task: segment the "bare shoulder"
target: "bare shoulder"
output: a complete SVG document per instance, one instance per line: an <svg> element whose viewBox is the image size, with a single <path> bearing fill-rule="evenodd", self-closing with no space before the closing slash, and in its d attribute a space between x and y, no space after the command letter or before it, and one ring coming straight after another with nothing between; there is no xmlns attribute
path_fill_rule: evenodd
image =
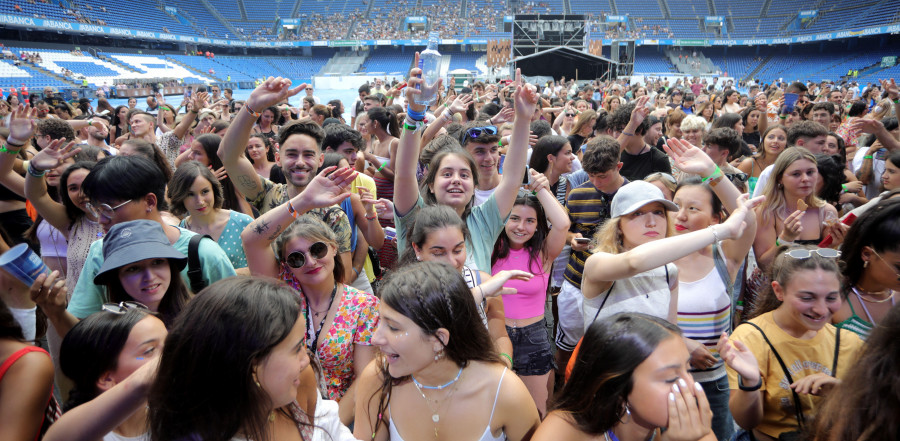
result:
<svg viewBox="0 0 900 441"><path fill-rule="evenodd" d="M533 441L554 441L558 440L581 441L587 441L595 438L581 431L574 426L569 418L559 411L553 411L545 418L536 431L531 439Z"/></svg>

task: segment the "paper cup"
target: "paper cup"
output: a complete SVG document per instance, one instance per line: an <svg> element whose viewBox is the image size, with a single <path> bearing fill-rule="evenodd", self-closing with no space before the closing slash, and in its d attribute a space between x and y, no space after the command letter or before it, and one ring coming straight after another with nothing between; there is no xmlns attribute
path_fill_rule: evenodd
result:
<svg viewBox="0 0 900 441"><path fill-rule="evenodd" d="M27 286L31 286L40 274L50 274L50 270L44 263L39 256L30 249L27 244L20 244L13 247L0 257L0 266Z"/></svg>

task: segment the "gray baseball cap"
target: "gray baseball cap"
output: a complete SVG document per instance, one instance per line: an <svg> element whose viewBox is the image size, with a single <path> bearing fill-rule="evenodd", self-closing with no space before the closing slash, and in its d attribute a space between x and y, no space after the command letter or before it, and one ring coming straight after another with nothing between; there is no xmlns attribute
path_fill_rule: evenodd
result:
<svg viewBox="0 0 900 441"><path fill-rule="evenodd" d="M616 217L623 216L631 213L645 205L655 202L661 202L668 211L678 211L678 206L664 197L660 189L650 183L643 181L633 181L623 186L618 190L613 198L611 205L611 216Z"/></svg>

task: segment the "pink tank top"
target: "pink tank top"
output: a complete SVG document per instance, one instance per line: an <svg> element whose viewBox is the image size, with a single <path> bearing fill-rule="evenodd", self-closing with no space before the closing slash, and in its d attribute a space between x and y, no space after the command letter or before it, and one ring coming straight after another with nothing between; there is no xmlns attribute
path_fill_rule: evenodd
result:
<svg viewBox="0 0 900 441"><path fill-rule="evenodd" d="M510 280L503 286L517 289L517 293L513 295L503 295L503 299L506 319L524 319L543 315L549 278L550 274L543 271L540 259L536 259L529 269L529 253L527 249L515 250L510 249L509 255L504 259L499 260L492 266L492 275L504 270L523 270L535 275L529 282L518 280Z"/></svg>

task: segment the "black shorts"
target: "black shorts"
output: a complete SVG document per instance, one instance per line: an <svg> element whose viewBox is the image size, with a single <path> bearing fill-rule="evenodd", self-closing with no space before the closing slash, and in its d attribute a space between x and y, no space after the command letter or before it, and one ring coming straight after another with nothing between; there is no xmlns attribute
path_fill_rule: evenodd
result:
<svg viewBox="0 0 900 441"><path fill-rule="evenodd" d="M555 361L552 354L551 345L546 325L545 319L538 322L522 327L515 328L507 326L506 329L513 345L513 369L518 376L534 376L546 374L555 368Z"/></svg>

